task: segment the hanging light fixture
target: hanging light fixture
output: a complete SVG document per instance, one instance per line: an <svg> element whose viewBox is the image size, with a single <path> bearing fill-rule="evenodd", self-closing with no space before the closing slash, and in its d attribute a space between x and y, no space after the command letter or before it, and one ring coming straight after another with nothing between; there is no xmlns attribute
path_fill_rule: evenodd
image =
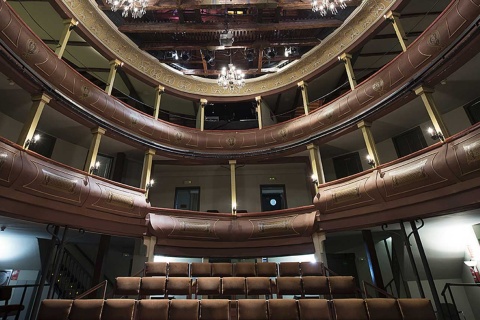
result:
<svg viewBox="0 0 480 320"><path fill-rule="evenodd" d="M123 9L122 16L127 18L130 12L132 18L141 18L146 12L147 0L107 0L107 4L111 4L111 10L115 12L119 9Z"/></svg>
<svg viewBox="0 0 480 320"><path fill-rule="evenodd" d="M223 67L216 83L221 87L226 90L227 88L233 91L233 90L242 88L245 84L245 75L240 69L236 69L232 62L232 54L230 51L230 62L228 65L228 69L225 67Z"/></svg>
<svg viewBox="0 0 480 320"><path fill-rule="evenodd" d="M347 8L346 1L348 0L312 0L312 11L317 12L319 12L322 16L326 16L329 11L332 15L334 15L338 13L338 8L343 9Z"/></svg>

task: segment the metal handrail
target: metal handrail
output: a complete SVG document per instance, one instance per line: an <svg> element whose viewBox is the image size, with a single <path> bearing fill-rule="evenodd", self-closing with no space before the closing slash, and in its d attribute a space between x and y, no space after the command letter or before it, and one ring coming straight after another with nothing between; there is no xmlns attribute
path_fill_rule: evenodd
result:
<svg viewBox="0 0 480 320"><path fill-rule="evenodd" d="M27 284L25 285L16 285L0 286L2 287L19 288L23 288L22 297L21 295L20 303L18 304L23 305L25 297L27 288L39 287L38 286L40 285L36 284ZM15 320L18 320L20 315L21 311L16 314ZM8 303L8 302L9 301L5 302Z"/></svg>
<svg viewBox="0 0 480 320"><path fill-rule="evenodd" d="M372 297L368 294L367 287L367 286L372 288L376 291L389 298L395 299L398 297L396 297L384 290L380 288L375 285L365 281L362 282L364 291L363 293L366 299L367 298Z"/></svg>
<svg viewBox="0 0 480 320"><path fill-rule="evenodd" d="M452 291L451 292L451 287L480 287L480 283L449 283L447 282L444 287L441 293L444 299L446 305L448 305L448 303L446 295L446 291L448 290L453 305L455 310L455 314L460 314L459 310L458 310ZM447 308L448 314L451 319L452 315L449 308Z"/></svg>
<svg viewBox="0 0 480 320"><path fill-rule="evenodd" d="M74 298L76 299L75 300L81 299L90 294L94 292L102 287L104 287L103 294L103 299L105 299L107 286L107 280L104 280L104 281L89 289L83 293Z"/></svg>

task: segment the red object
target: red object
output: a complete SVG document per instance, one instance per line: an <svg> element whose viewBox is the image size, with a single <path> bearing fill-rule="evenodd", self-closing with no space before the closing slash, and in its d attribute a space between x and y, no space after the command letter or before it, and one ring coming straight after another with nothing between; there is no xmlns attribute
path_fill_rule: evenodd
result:
<svg viewBox="0 0 480 320"><path fill-rule="evenodd" d="M20 270L13 270L13 271L11 275L11 279L9 280L18 280L18 275L19 277Z"/></svg>

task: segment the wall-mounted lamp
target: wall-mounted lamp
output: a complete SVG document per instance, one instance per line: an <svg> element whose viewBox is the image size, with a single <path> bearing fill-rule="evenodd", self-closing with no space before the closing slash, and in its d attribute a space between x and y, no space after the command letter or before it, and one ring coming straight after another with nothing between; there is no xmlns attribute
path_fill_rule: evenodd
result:
<svg viewBox="0 0 480 320"><path fill-rule="evenodd" d="M389 22L394 23L394 20L393 15L388 15L386 14L383 16L385 20Z"/></svg>
<svg viewBox="0 0 480 320"><path fill-rule="evenodd" d="M155 183L154 179L151 179L146 185L145 189L148 190L154 186L154 181Z"/></svg>
<svg viewBox="0 0 480 320"><path fill-rule="evenodd" d="M314 174L311 175L311 180L313 184L317 187L319 186L318 177Z"/></svg>
<svg viewBox="0 0 480 320"><path fill-rule="evenodd" d="M40 134L36 134L30 139L28 139L26 140L24 148L27 149L32 146L36 144L40 139L41 138Z"/></svg>
<svg viewBox="0 0 480 320"><path fill-rule="evenodd" d="M232 215L236 216L237 212L237 204L234 202L232 202Z"/></svg>
<svg viewBox="0 0 480 320"><path fill-rule="evenodd" d="M98 160L93 167L92 165L90 169L90 174L97 174L100 166L101 164Z"/></svg>
<svg viewBox="0 0 480 320"><path fill-rule="evenodd" d="M375 167L376 164L373 158L368 154L366 157L367 162L372 168Z"/></svg>
<svg viewBox="0 0 480 320"><path fill-rule="evenodd" d="M80 22L76 21L69 26L69 31L71 31L77 27L79 23Z"/></svg>
<svg viewBox="0 0 480 320"><path fill-rule="evenodd" d="M119 63L115 63L115 66L114 67L116 71L117 69L123 67L124 63L125 62L121 62Z"/></svg>
<svg viewBox="0 0 480 320"><path fill-rule="evenodd" d="M443 143L445 140L445 139L441 131L437 131L430 127L427 130L433 140L437 140L438 139L442 141Z"/></svg>

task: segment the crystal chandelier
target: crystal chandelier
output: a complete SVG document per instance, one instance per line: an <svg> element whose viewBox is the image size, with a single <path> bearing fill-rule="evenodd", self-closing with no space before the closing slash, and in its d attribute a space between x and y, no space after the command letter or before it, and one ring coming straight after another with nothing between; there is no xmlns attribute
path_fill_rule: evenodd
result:
<svg viewBox="0 0 480 320"><path fill-rule="evenodd" d="M107 0L107 4L111 4L111 10L115 12L119 9L123 9L122 16L127 18L130 12L133 18L141 18L146 12L147 0Z"/></svg>
<svg viewBox="0 0 480 320"><path fill-rule="evenodd" d="M235 68L235 67L232 63L228 64L228 69L225 67L223 67L217 81L218 85L224 89L228 89L233 90L242 88L245 84L245 74L240 70Z"/></svg>
<svg viewBox="0 0 480 320"><path fill-rule="evenodd" d="M347 7L346 2L348 0L312 0L312 11L317 12L319 12L322 16L326 16L329 10L331 12L330 13L334 15L338 13L338 6L340 9L344 9Z"/></svg>

